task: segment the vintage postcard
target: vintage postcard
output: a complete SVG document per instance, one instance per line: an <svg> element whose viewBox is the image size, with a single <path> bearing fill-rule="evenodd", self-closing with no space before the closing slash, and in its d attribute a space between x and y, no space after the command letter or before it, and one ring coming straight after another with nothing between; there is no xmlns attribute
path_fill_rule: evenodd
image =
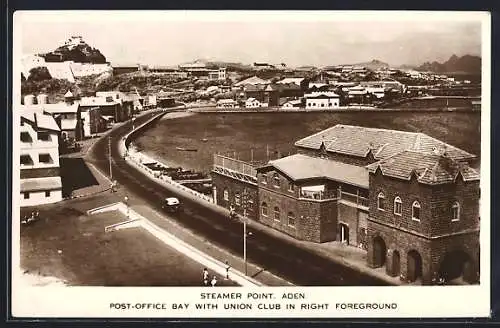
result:
<svg viewBox="0 0 500 328"><path fill-rule="evenodd" d="M490 312L490 15L486 12L257 11L17 11L13 17L13 64L12 309L13 317L66 318L72 317L145 318L288 318L487 317Z"/></svg>

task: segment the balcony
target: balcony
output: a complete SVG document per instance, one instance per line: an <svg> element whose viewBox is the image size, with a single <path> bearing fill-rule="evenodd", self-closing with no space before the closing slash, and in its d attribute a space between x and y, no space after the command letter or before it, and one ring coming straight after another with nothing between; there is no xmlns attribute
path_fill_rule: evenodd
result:
<svg viewBox="0 0 500 328"><path fill-rule="evenodd" d="M325 201L330 200L334 200L339 199L339 193L337 189L331 190L310 191L301 189L299 197L299 200Z"/></svg>
<svg viewBox="0 0 500 328"><path fill-rule="evenodd" d="M256 168L246 162L228 157L216 154L214 157L213 173L214 172L225 175L248 183L257 184L257 173Z"/></svg>
<svg viewBox="0 0 500 328"><path fill-rule="evenodd" d="M369 201L368 198L363 197L358 195L359 194L353 194L346 192L342 191L341 193L340 191L340 199L349 203L351 203L363 209L368 209L369 205Z"/></svg>

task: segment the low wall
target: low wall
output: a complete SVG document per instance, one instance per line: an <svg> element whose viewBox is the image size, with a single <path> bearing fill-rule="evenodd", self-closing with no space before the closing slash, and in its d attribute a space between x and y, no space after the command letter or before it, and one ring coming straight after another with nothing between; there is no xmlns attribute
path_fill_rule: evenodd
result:
<svg viewBox="0 0 500 328"><path fill-rule="evenodd" d="M173 187L183 192L189 196L193 196L210 203L214 203L213 198L186 187L175 181L170 177L162 174L147 167L144 163L159 162L142 153L129 148L130 144L139 134L142 130L161 118L168 112L163 110L163 111L146 122L137 127L123 138L120 143L119 146L120 155L131 165L144 172L159 183Z"/></svg>

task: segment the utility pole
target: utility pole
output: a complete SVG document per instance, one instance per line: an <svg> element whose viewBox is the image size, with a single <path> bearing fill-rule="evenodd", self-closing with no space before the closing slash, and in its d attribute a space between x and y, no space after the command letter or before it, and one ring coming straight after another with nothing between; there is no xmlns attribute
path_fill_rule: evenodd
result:
<svg viewBox="0 0 500 328"><path fill-rule="evenodd" d="M244 207L243 224L244 229L243 231L244 237L243 244L244 242L243 249L243 253L245 269L245 276L249 275L248 274L247 267L247 227L246 210L246 206Z"/></svg>
<svg viewBox="0 0 500 328"><path fill-rule="evenodd" d="M108 153L109 165L110 179L113 180L112 169L111 152L111 138L109 135L108 140Z"/></svg>

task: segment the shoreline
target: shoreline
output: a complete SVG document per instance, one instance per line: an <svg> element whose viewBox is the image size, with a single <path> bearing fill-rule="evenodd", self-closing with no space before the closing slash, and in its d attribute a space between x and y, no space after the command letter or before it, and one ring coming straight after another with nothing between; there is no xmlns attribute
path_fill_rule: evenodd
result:
<svg viewBox="0 0 500 328"><path fill-rule="evenodd" d="M446 112L454 113L458 112L471 113L481 113L481 109L477 110L466 107L433 108L408 108L410 109L402 108L386 108L364 107L357 106L349 107L343 107L328 109L316 109L294 108L281 108L277 107L271 108L245 108L239 107L226 109L213 107L186 108L187 111L195 113L205 114L228 113L276 113L274 114L284 113L363 113L369 112L370 113L379 112L384 113L388 112L401 113L403 112L408 113L448 113Z"/></svg>

